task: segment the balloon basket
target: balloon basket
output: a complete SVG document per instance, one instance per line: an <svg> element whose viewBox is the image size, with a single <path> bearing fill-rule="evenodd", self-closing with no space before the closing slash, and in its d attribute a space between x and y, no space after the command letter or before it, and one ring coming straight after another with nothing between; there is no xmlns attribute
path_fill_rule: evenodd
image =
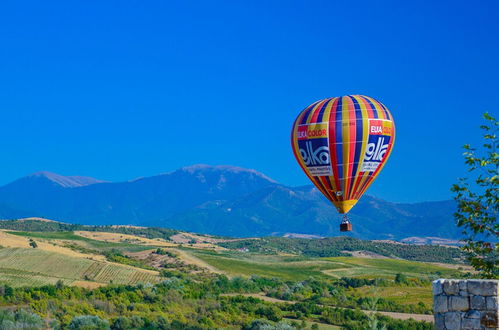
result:
<svg viewBox="0 0 499 330"><path fill-rule="evenodd" d="M340 226L340 230L341 232L345 232L352 231L352 225L349 220L347 215L345 215L342 222L341 222Z"/></svg>
<svg viewBox="0 0 499 330"><path fill-rule="evenodd" d="M340 226L340 230L341 232L345 232L352 231L352 224L350 223L341 223Z"/></svg>

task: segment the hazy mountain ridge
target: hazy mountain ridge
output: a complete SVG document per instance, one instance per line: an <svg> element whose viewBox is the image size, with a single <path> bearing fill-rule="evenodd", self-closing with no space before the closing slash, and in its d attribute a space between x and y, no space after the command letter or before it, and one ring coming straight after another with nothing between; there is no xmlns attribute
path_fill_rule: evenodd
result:
<svg viewBox="0 0 499 330"><path fill-rule="evenodd" d="M2 218L40 216L62 221L86 224L131 224L166 227L197 232L233 236L249 236L282 235L289 233L326 236L339 235L338 225L341 218L328 201L313 186L287 187L254 170L228 166L193 165L168 173L125 182L111 183L83 177L66 177L46 172L42 172L22 178L0 188L0 214ZM368 195L363 197L356 207L349 213L354 225L353 236L366 239L401 239L414 236L432 236L448 238L459 238L459 233L452 217L455 205L453 201L430 202L409 204L391 203Z"/></svg>

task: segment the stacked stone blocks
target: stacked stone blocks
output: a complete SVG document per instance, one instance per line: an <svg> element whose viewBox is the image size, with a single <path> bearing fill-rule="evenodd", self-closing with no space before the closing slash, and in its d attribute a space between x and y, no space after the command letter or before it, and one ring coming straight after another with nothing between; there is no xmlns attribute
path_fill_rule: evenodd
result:
<svg viewBox="0 0 499 330"><path fill-rule="evenodd" d="M433 282L435 330L443 330L473 329L480 330L499 329L498 319L499 317L498 299L499 293L499 280L463 280L439 279Z"/></svg>

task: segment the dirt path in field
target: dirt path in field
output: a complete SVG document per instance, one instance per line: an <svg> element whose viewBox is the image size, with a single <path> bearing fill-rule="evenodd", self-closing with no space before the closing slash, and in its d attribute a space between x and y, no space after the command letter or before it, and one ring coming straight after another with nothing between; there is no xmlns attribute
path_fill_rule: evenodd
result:
<svg viewBox="0 0 499 330"><path fill-rule="evenodd" d="M322 270L321 272L329 276L336 278L339 278L342 277L334 273L338 272L350 270L360 269L362 267L349 267L347 268L342 268L332 269Z"/></svg>
<svg viewBox="0 0 499 330"><path fill-rule="evenodd" d="M294 304L298 302L294 301L283 300L271 297L265 296L264 293L228 293L226 294L221 294L221 296L225 296L229 297L234 296L240 296L257 298L268 302L275 303L279 303Z"/></svg>
<svg viewBox="0 0 499 330"><path fill-rule="evenodd" d="M424 321L432 323L434 322L434 317L433 315L425 314L420 314L402 313L394 312L378 311L375 313L378 313L396 319L407 320L411 318L417 321ZM369 313L373 313L369 311L364 311L362 312Z"/></svg>
<svg viewBox="0 0 499 330"><path fill-rule="evenodd" d="M204 268L214 273L222 274L226 274L225 273L202 260L192 255L191 255L184 251L179 249L172 249L178 256L181 260L187 264L190 264L195 265L199 267Z"/></svg>
<svg viewBox="0 0 499 330"><path fill-rule="evenodd" d="M345 250L341 251L341 252L349 254L353 257L363 258L374 259L401 259L399 258L390 258L386 256L381 255L370 251L358 250L360 251L350 251Z"/></svg>
<svg viewBox="0 0 499 330"><path fill-rule="evenodd" d="M434 319L433 315L423 314L401 313L396 312L376 311L374 313L378 313L396 319L407 320L411 318L417 321L424 321L433 323ZM283 300L271 297L265 296L264 293L231 293L229 294L223 294L220 296L239 296L252 297L260 299L268 302L275 303L295 304L298 301L293 301ZM361 310L366 313L373 313L372 311ZM333 307L335 306L319 305L325 307Z"/></svg>

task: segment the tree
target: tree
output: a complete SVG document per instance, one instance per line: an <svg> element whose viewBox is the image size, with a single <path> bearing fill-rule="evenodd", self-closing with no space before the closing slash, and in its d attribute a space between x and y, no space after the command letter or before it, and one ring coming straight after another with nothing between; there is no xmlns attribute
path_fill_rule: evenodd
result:
<svg viewBox="0 0 499 330"><path fill-rule="evenodd" d="M22 309L17 311L0 310L0 329L20 329L33 330L45 328L44 322L40 316L34 313L29 312Z"/></svg>
<svg viewBox="0 0 499 330"><path fill-rule="evenodd" d="M480 126L484 133L485 141L481 150L477 150L468 145L464 145L464 158L469 171L473 177L473 185L465 178L460 178L458 183L451 186L451 191L455 193L455 199L457 203L457 211L454 215L458 226L463 228L464 242L463 250L472 266L485 278L499 278L499 243L499 224L497 220L497 214L499 210L499 155L497 151L499 123L496 119L485 112L484 117L488 124Z"/></svg>
<svg viewBox="0 0 499 330"><path fill-rule="evenodd" d="M5 285L4 288L4 296L7 297L12 297L14 294L14 290L11 286L7 285Z"/></svg>
<svg viewBox="0 0 499 330"><path fill-rule="evenodd" d="M71 321L68 327L69 329L88 330L106 330L110 329L109 322L97 316L87 315L83 315L81 316L75 316Z"/></svg>
<svg viewBox="0 0 499 330"><path fill-rule="evenodd" d="M406 284L408 281L407 276L403 274L399 273L397 273L395 279L395 283L400 284Z"/></svg>
<svg viewBox="0 0 499 330"><path fill-rule="evenodd" d="M38 246L36 242L32 239L30 237L29 241L29 245L33 248L37 248Z"/></svg>
<svg viewBox="0 0 499 330"><path fill-rule="evenodd" d="M64 283L63 281L59 279L56 283L55 286L56 289L62 289L64 287Z"/></svg>

